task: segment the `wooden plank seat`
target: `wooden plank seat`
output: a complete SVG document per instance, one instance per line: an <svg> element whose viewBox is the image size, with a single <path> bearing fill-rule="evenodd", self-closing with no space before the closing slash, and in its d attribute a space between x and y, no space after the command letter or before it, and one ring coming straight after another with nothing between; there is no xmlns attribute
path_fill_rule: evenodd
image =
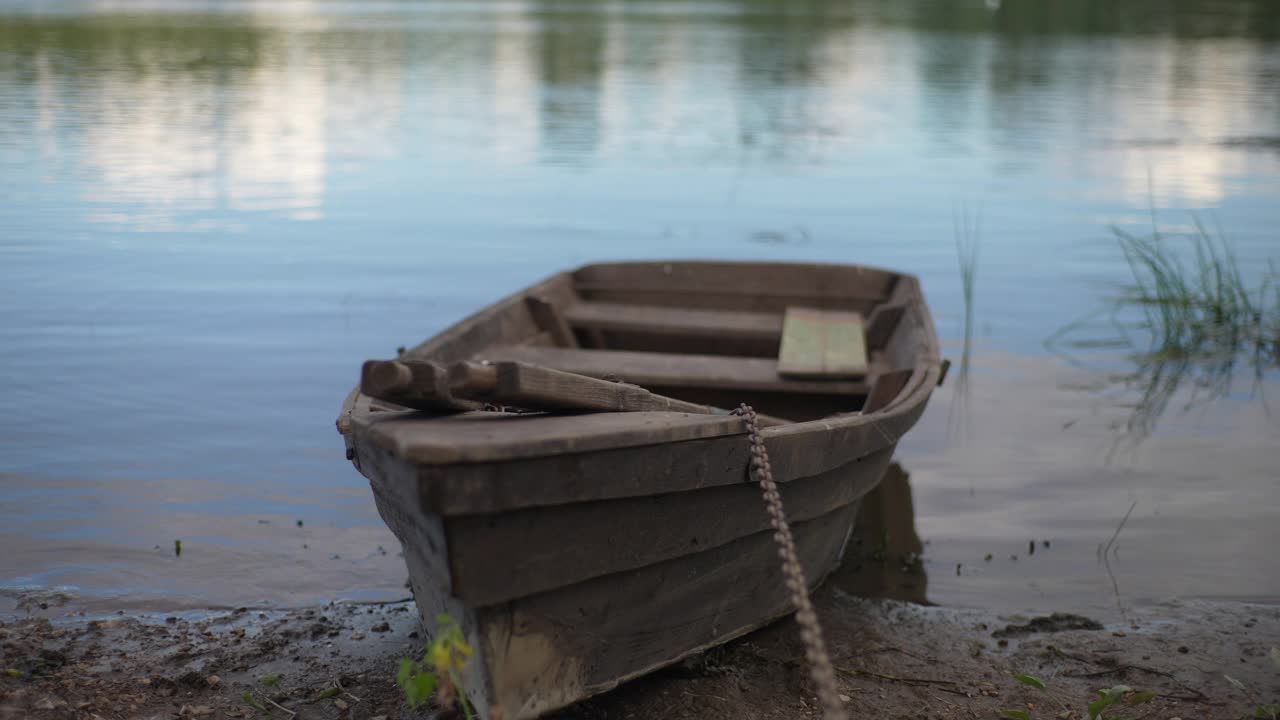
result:
<svg viewBox="0 0 1280 720"><path fill-rule="evenodd" d="M745 427L740 417L729 415L712 415L671 412L632 413L594 413L586 424L576 415L515 414L477 411L443 416L424 416L421 412L379 412L364 421L365 431L375 444L409 462L422 465L508 461L523 458L589 452L665 442L676 442L745 433Z"/></svg>
<svg viewBox="0 0 1280 720"><path fill-rule="evenodd" d="M506 346L489 349L475 355L477 360L513 360L598 378L620 380L648 388L699 388L829 395L865 395L870 388L866 380L801 380L784 378L778 375L778 361L774 358L739 357L524 346Z"/></svg>
<svg viewBox="0 0 1280 720"><path fill-rule="evenodd" d="M778 364L779 373L789 378L834 379L866 376L868 369L867 351L861 313L801 307L791 307L786 310Z"/></svg>
<svg viewBox="0 0 1280 720"><path fill-rule="evenodd" d="M710 309L775 312L780 313L790 306L799 305L867 312L890 295L898 278L895 273L864 266L836 266L783 263L744 263L709 261L606 263L580 268L572 274L574 288L579 296L594 301Z"/></svg>
<svg viewBox="0 0 1280 720"><path fill-rule="evenodd" d="M603 302L582 302L566 308L563 313L565 320L575 328L619 332L639 332L684 337L711 337L740 340L765 341L777 341L782 332L783 316L777 313L670 307Z"/></svg>

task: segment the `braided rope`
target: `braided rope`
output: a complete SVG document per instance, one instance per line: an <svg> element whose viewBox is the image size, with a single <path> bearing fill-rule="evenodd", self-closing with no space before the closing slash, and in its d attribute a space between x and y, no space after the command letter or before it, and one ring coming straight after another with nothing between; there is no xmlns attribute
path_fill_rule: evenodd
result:
<svg viewBox="0 0 1280 720"><path fill-rule="evenodd" d="M733 412L744 417L748 427L751 445L751 468L761 488L766 509L769 513L788 591L797 610L795 615L811 673L825 720L847 720L847 714L841 699L834 669L827 651L823 634L808 594L808 588L776 483L773 478L768 453L760 433L757 416L753 408L745 403Z"/></svg>

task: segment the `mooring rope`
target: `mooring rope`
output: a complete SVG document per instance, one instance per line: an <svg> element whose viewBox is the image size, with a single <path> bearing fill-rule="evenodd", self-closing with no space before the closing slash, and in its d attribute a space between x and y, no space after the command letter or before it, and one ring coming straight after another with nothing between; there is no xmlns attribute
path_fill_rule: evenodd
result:
<svg viewBox="0 0 1280 720"><path fill-rule="evenodd" d="M743 416L747 423L751 445L750 465L761 489L765 506L770 517L787 587L797 611L795 615L820 704L825 720L847 720L847 714L840 694L835 672L828 653L822 631L808 594L808 588L790 527L787 521L777 485L773 478L768 453L760 433L756 413L752 407L744 403L734 413Z"/></svg>

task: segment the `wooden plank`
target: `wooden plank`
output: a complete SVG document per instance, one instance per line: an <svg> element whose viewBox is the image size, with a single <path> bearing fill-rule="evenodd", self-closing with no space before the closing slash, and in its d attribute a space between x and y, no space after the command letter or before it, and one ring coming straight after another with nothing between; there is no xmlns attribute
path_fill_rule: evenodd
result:
<svg viewBox="0 0 1280 720"><path fill-rule="evenodd" d="M574 287L584 296L616 294L638 298L640 304L671 305L670 298L677 296L682 300L702 298L702 302L687 302L689 307L735 310L780 310L792 304L835 308L878 302L889 294L897 278L895 273L865 266L750 262L673 261L669 262L609 263L588 266L573 272Z"/></svg>
<svg viewBox="0 0 1280 720"><path fill-rule="evenodd" d="M868 370L867 350L863 335L861 315L857 313L801 307L788 308L785 316L777 372L787 378L808 378L833 379L865 376Z"/></svg>
<svg viewBox="0 0 1280 720"><path fill-rule="evenodd" d="M760 532L713 549L477 610L483 639L477 655L488 659L493 696L490 706L512 720L532 718L582 698L612 689L622 682L650 672L759 628L793 611L771 532ZM854 517L853 506L846 506L819 518L793 525L797 552L811 587L815 587L837 566Z"/></svg>
<svg viewBox="0 0 1280 720"><path fill-rule="evenodd" d="M824 311L826 341L823 359L824 377L828 379L865 376L868 371L868 357L863 325L862 316L858 313L834 311Z"/></svg>
<svg viewBox="0 0 1280 720"><path fill-rule="evenodd" d="M493 363L456 363L449 371L452 390L458 394L492 403L536 410L562 410L596 412L676 412L727 416L728 410L687 402L653 393L641 387L625 383L598 379L578 374L511 361L500 361ZM788 421L758 414L759 423L765 427L784 424Z"/></svg>
<svg viewBox="0 0 1280 720"><path fill-rule="evenodd" d="M453 594L471 605L488 605L706 550L770 528L770 520L763 508L757 484L741 482L684 493L670 493L600 502L575 503L496 514L470 515L448 519L447 528ZM891 448L816 476L779 485L788 519L793 523L807 521L857 501L879 482L892 453ZM565 528L572 528L572 541L566 541ZM658 467L651 471L652 475L666 471Z"/></svg>
<svg viewBox="0 0 1280 720"><path fill-rule="evenodd" d="M578 301L569 273L559 273L533 286L507 296L463 319L409 350L404 357L410 359L423 359L445 365L466 359L487 347L498 345L513 345L532 340L543 331L537 324L525 299L530 294L562 306Z"/></svg>
<svg viewBox="0 0 1280 720"><path fill-rule="evenodd" d="M535 321L540 328L550 334L556 346L574 348L580 346L564 317L553 303L542 297L534 295L529 295L524 299Z"/></svg>
<svg viewBox="0 0 1280 720"><path fill-rule="evenodd" d="M745 433L745 423L740 417L727 415L699 415L673 412L607 413L568 416L493 412L473 412L433 417L411 412L386 412L352 417L352 423L358 433L407 462L426 465L501 461L642 445L647 445Z"/></svg>
<svg viewBox="0 0 1280 720"><path fill-rule="evenodd" d="M412 359L394 360L369 360L362 365L360 390L367 396L409 408L424 410L466 411L480 409L480 403L454 397L450 391L447 370L441 366L428 361Z"/></svg>
<svg viewBox="0 0 1280 720"><path fill-rule="evenodd" d="M867 347L871 349L881 349L886 346L906 311L906 305L900 303L881 305L872 312L867 321L866 340Z"/></svg>
<svg viewBox="0 0 1280 720"><path fill-rule="evenodd" d="M354 462L361 473L368 477L378 512L393 534L400 540L406 551L406 560L418 563L425 573L431 575L433 586L452 591L445 531L443 519L438 515L422 511L421 488L414 480L413 472L389 452L370 443L363 443L355 446Z"/></svg>
<svg viewBox="0 0 1280 720"><path fill-rule="evenodd" d="M777 370L780 375L791 377L819 377L823 375L825 349L825 330L822 320L822 310L810 308L788 308L785 317Z"/></svg>
<svg viewBox="0 0 1280 720"><path fill-rule="evenodd" d="M741 484L747 476L750 454L748 444L737 434L659 444L612 448L566 456L547 456L499 462L458 465L425 465L415 469L425 509L446 516L493 513L524 508L683 492L724 485ZM924 406L922 402L902 412L897 407L885 414L837 416L826 420L768 428L763 432L776 482L781 485L800 478L811 477L891 447L915 423Z"/></svg>
<svg viewBox="0 0 1280 720"><path fill-rule="evenodd" d="M603 379L621 380L638 385L667 388L715 388L832 395L864 395L870 387L863 381L807 381L779 377L777 359L580 349L576 350L522 346L492 347L478 354L476 358L492 361L513 360Z"/></svg>
<svg viewBox="0 0 1280 720"><path fill-rule="evenodd" d="M684 337L708 337L768 342L779 338L782 328L782 316L776 313L729 311L598 302L583 302L567 308L563 315L570 325L580 328L618 332L639 332Z"/></svg>
<svg viewBox="0 0 1280 720"><path fill-rule="evenodd" d="M903 390L913 373L912 369L903 369L881 374L874 383L862 410L864 414L880 410L888 405Z"/></svg>

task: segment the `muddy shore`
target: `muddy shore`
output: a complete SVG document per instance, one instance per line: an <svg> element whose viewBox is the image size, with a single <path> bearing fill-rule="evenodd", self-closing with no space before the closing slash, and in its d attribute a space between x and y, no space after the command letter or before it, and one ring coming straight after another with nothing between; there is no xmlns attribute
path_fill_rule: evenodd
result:
<svg viewBox="0 0 1280 720"><path fill-rule="evenodd" d="M894 718L997 718L1004 709L1022 709L1037 718L1081 718L1098 690L1121 684L1156 694L1150 703L1121 709L1119 718L1250 718L1256 705L1280 701L1280 671L1268 655L1280 642L1280 606L1213 602L1175 602L1131 611L1125 625L1103 625L1072 615L1051 619L924 606L893 600L856 598L830 582L815 595L852 717ZM275 718L381 720L448 716L432 709L408 709L394 683L395 666L423 643L412 601L378 604L336 604L306 609L92 617L39 608L0 624L0 719L153 720L163 718ZM558 713L559 718L792 718L818 715L794 625L788 620ZM1026 673L1045 681L1047 692L1020 683L1012 675Z"/></svg>

